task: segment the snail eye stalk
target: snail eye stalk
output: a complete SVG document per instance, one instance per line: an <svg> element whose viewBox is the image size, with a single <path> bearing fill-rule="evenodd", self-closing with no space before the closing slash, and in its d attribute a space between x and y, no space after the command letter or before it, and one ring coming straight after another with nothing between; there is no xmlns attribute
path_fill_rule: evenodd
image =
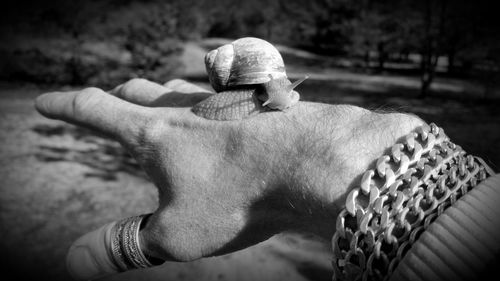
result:
<svg viewBox="0 0 500 281"><path fill-rule="evenodd" d="M305 77L294 82L289 86L288 85L289 91L291 91L296 87L310 77L307 74Z"/></svg>

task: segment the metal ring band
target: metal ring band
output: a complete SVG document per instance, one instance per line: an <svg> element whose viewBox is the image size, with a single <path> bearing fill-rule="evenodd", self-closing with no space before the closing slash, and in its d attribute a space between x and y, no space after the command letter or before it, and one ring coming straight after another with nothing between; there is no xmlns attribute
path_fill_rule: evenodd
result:
<svg viewBox="0 0 500 281"><path fill-rule="evenodd" d="M134 260L133 251L130 250L130 230L133 226L133 221L136 217L132 217L127 219L122 230L123 231L121 237L121 248L127 263L128 264L129 264L130 269L136 268L138 267L135 261Z"/></svg>
<svg viewBox="0 0 500 281"><path fill-rule="evenodd" d="M126 229L126 233L123 237L123 243L126 255L131 263L135 268L145 268L153 266L149 262L145 257L140 248L139 239L139 233L140 225L144 216L138 216L140 217L135 217L130 220Z"/></svg>
<svg viewBox="0 0 500 281"><path fill-rule="evenodd" d="M151 214L147 214L145 215L136 216L123 219L117 222L113 228L111 246L110 244L112 258L115 263L120 269L122 271L124 271L136 268L143 268L152 267L153 265L146 257L142 251L140 246L139 231L144 218Z"/></svg>
<svg viewBox="0 0 500 281"><path fill-rule="evenodd" d="M135 249L138 254L139 254L139 258L143 263L144 267L152 267L153 265L146 257L143 252L140 246L140 244L139 233L141 224L144 217L141 217L141 220L137 222L137 227L135 228L134 239L135 237L133 245L135 245Z"/></svg>
<svg viewBox="0 0 500 281"><path fill-rule="evenodd" d="M121 245L121 236L124 224L127 220L122 220L117 222L113 228L112 235L111 247L111 251L112 257L115 263L121 271L125 271L128 269L128 265L126 264L125 259L122 252Z"/></svg>

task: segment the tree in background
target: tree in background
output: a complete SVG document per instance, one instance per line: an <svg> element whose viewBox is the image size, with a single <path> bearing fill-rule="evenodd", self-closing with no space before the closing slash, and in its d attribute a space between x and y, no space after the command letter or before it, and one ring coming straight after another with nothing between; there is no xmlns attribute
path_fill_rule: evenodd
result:
<svg viewBox="0 0 500 281"><path fill-rule="evenodd" d="M179 12L172 4L160 2L140 3L134 2L126 6L120 8L109 14L109 27L105 30L103 35L114 35L118 37L116 40L122 44L124 48L131 54L131 60L130 71L136 76L160 81L165 80L180 66L176 56L181 50L180 42L176 36L176 31L178 27L178 19L175 15Z"/></svg>
<svg viewBox="0 0 500 281"><path fill-rule="evenodd" d="M36 82L58 82L61 78L67 83L74 85L80 85L95 73L95 69L84 66L82 60L83 53L81 44L86 40L86 36L89 25L99 14L99 9L102 3L97 2L90 6L83 0L68 1L56 0L49 3L34 3L20 0L13 6L7 5L7 13L9 22L2 26L2 36L7 36L4 43L14 45L18 43L19 53L29 56L27 61L8 54L5 59L13 68L14 74L27 79L32 79ZM52 38L57 37L64 48L57 58L47 53L37 41L33 45L31 39L44 38ZM50 64L59 64L54 72L49 72Z"/></svg>
<svg viewBox="0 0 500 281"><path fill-rule="evenodd" d="M421 97L425 97L429 94L431 83L433 82L436 72L436 67L443 48L441 39L444 33L448 4L448 0L433 1L429 0L425 0L423 10L423 33L421 45L421 69L422 73L421 78Z"/></svg>
<svg viewBox="0 0 500 281"><path fill-rule="evenodd" d="M95 76L113 72L115 68L122 68L122 74L126 72L136 76L159 77L163 80L175 75L175 70L181 67L176 60L182 49L182 41L213 37L237 38L247 36L260 37L269 41L306 49L329 56L361 61L366 69L374 69L380 71L400 71L387 63L396 61L410 63L409 54L419 54L420 60L419 68L422 85L422 97L428 96L436 76L439 58L448 57L447 75L473 77L485 83L491 83L489 76L498 74L498 52L500 28L495 11L486 0L469 1L465 0L378 0L349 1L345 0L321 0L313 1L297 0L255 1L235 0L179 0L161 1L118 0L72 1L54 0L42 3L25 0L15 0L21 6L16 10L7 7L0 31L10 29L11 33L28 38L21 52L11 52L4 56L11 64L2 68L38 82L48 81L64 83L81 84L95 81ZM49 41L58 41L59 46L43 48L29 40L37 37ZM106 75L101 80L123 79L125 75ZM101 53L109 53L97 59L92 56L98 44ZM119 59L120 53L126 53L130 59ZM3 45L9 44L10 40L3 40ZM61 71L59 65L66 65L65 69Z"/></svg>
<svg viewBox="0 0 500 281"><path fill-rule="evenodd" d="M389 1L374 1L367 0L359 2L357 15L352 22L351 45L351 55L364 57L365 67L370 67L370 53L377 53L378 65L378 70L384 70L384 64L388 58L397 54L399 59L405 60L409 53L415 53L420 55L421 98L429 95L431 86L436 76L439 58L447 57L448 61L447 75L462 76L475 72L476 67L487 68L486 74L484 70L479 77L488 77L497 73L499 64L495 54L500 42L500 27L493 12L486 1L481 0L472 2L464 0L459 0L451 2L447 0L432 0L419 1L411 0ZM485 84L493 79L482 79Z"/></svg>
<svg viewBox="0 0 500 281"><path fill-rule="evenodd" d="M483 0L472 1L458 0L451 2L447 0L424 0L416 10L422 13L422 31L419 40L422 61L421 65L422 73L422 83L421 98L429 95L431 85L436 75L436 68L439 57L446 57L448 61L447 72L452 75L461 75L478 76L481 81L484 76L497 75L499 63L496 55L500 41L500 26L496 14L492 9L491 4ZM491 79L482 82L491 83Z"/></svg>
<svg viewBox="0 0 500 281"><path fill-rule="evenodd" d="M366 68L370 68L371 53L375 53L377 61L377 69L381 71L385 70L385 64L392 54L398 54L400 58L403 53L406 57L411 47L412 40L408 38L414 24L411 16L411 12L407 7L403 5L397 9L388 1L375 1L365 0L360 2L357 12L357 16L352 22L352 32L350 35L352 39L351 50L351 55L363 57Z"/></svg>

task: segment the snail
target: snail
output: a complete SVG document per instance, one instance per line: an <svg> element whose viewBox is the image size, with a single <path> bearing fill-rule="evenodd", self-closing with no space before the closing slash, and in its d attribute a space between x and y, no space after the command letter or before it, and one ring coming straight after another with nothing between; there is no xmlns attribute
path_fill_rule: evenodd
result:
<svg viewBox="0 0 500 281"><path fill-rule="evenodd" d="M205 57L205 63L210 82L216 93L192 107L192 111L197 115L211 120L237 120L247 118L261 112L273 110L284 110L296 104L299 99L299 94L293 89L305 80L307 76L293 83L288 80L283 60L277 49L270 43L258 38L246 37L220 47L207 53Z"/></svg>

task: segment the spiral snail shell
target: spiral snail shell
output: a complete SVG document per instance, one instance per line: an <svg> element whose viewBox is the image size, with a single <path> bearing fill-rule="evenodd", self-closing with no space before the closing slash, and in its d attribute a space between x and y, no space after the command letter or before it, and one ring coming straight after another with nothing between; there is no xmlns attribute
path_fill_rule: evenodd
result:
<svg viewBox="0 0 500 281"><path fill-rule="evenodd" d="M207 119L220 120L237 120L247 118L261 112L272 110L283 110L292 106L298 102L299 94L292 90L308 77L292 83L287 79L283 60L279 52L272 44L257 38L248 37L239 39L209 52L205 55L205 63L210 83L217 93L195 105L191 110L196 114Z"/></svg>

